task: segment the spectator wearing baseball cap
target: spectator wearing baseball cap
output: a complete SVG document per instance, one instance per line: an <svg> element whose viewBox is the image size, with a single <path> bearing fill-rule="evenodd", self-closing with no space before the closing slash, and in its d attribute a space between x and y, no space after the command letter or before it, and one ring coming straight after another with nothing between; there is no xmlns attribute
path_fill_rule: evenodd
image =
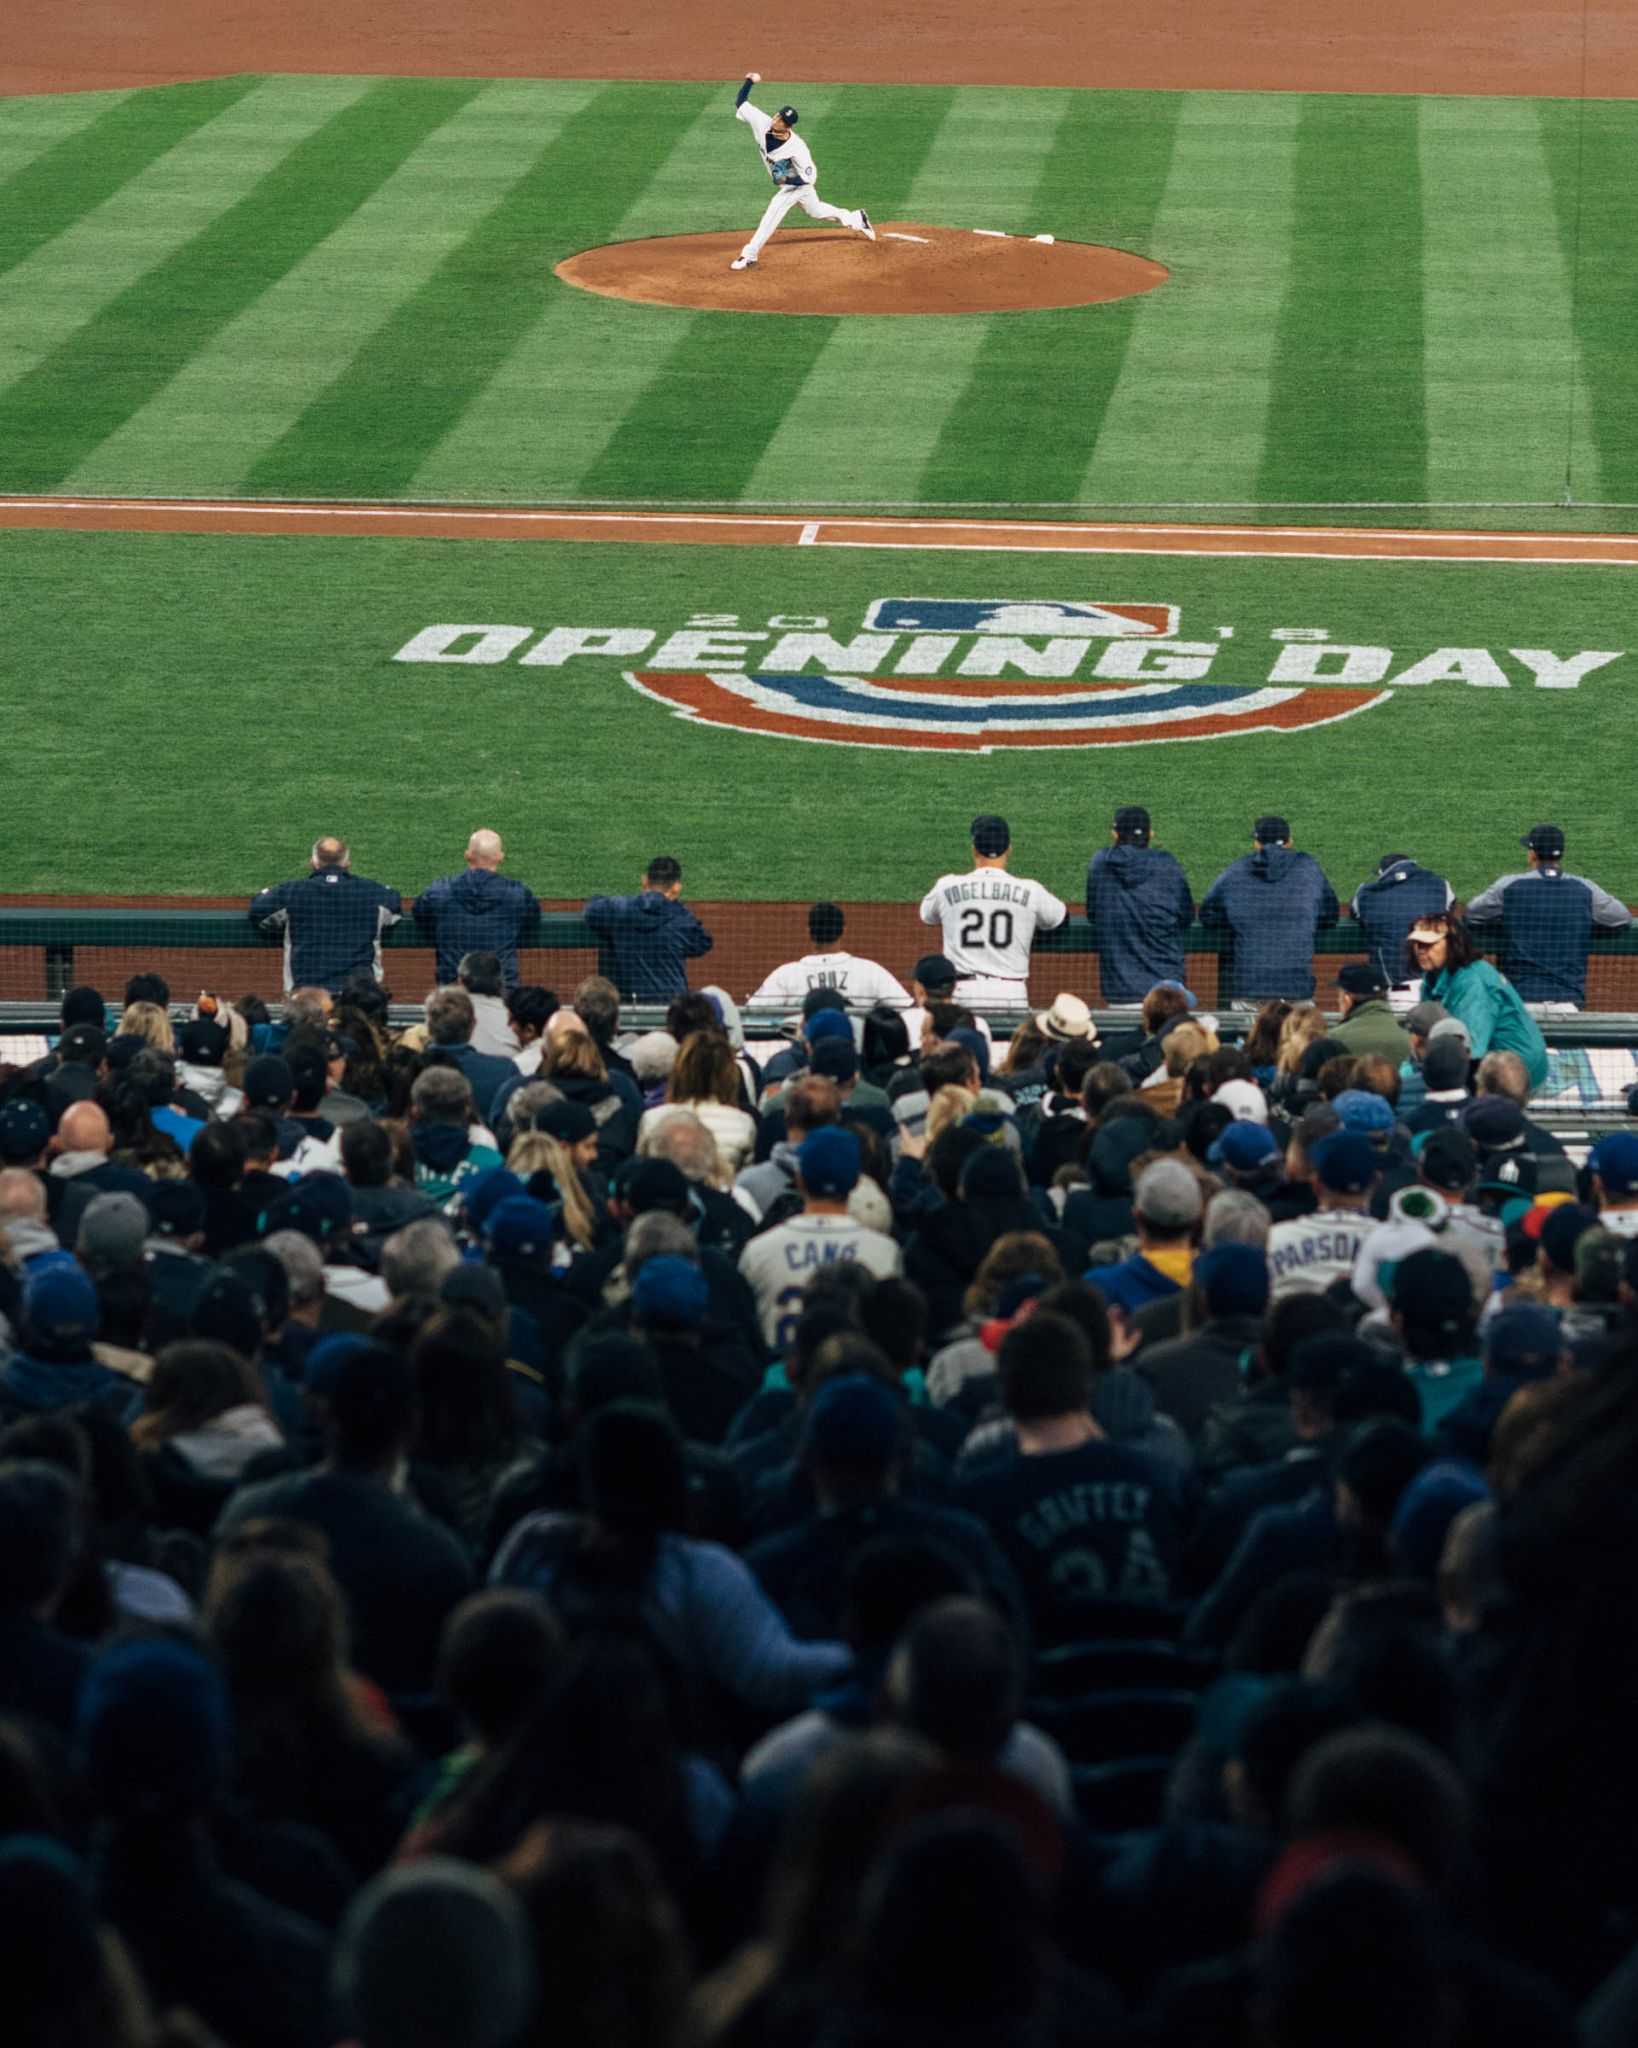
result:
<svg viewBox="0 0 1638 2048"><path fill-rule="evenodd" d="M1179 1293L1189 1283L1194 1262L1193 1242L1204 1210L1200 1181L1179 1159L1154 1160L1136 1179L1133 1190L1133 1220L1138 1242L1137 1250L1118 1264L1090 1267L1084 1276L1087 1282L1099 1289L1111 1306L1130 1314L1151 1302Z"/></svg>
<svg viewBox="0 0 1638 2048"><path fill-rule="evenodd" d="M1435 1132L1460 1124L1472 1098L1469 1086L1471 1066L1465 1035L1451 1034L1429 1040L1420 1070L1423 1087L1420 1104L1406 1117L1412 1135Z"/></svg>
<svg viewBox="0 0 1638 2048"><path fill-rule="evenodd" d="M1107 1003L1140 1003L1153 985L1166 980L1184 983L1187 971L1183 941L1194 915L1193 899L1184 871L1173 855L1154 845L1150 813L1141 806L1122 806L1115 813L1111 829L1112 844L1095 852L1089 865L1085 896L1086 918L1098 948L1101 998Z"/></svg>
<svg viewBox="0 0 1638 2048"><path fill-rule="evenodd" d="M1364 962L1347 962L1336 976L1342 1012L1341 1021L1330 1029L1329 1035L1356 1055L1379 1054L1391 1059L1398 1068L1411 1057L1411 1039L1394 1014L1388 1000L1389 983L1375 959Z"/></svg>
<svg viewBox="0 0 1638 2048"><path fill-rule="evenodd" d="M1258 818L1252 832L1254 851L1231 864L1216 878L1199 909L1203 926L1228 933L1231 946L1220 968L1220 986L1237 1001L1254 1003L1273 996L1308 1002L1314 995L1313 955L1318 932L1335 924L1339 911L1337 895L1316 861L1292 847L1290 826L1282 815L1267 814Z"/></svg>
<svg viewBox="0 0 1638 2048"><path fill-rule="evenodd" d="M1630 927L1633 918L1627 907L1597 885L1564 871L1565 834L1558 825L1537 824L1519 842L1527 851L1527 870L1504 875L1468 903L1465 916L1470 927L1499 931L1499 966L1525 1002L1543 1014L1573 1013L1586 1005L1586 956L1593 929L1618 930Z"/></svg>
<svg viewBox="0 0 1638 2048"><path fill-rule="evenodd" d="M758 1388L757 1362L734 1331L717 1323L710 1313L710 1283L697 1260L673 1252L645 1259L634 1278L630 1302L630 1326L633 1336L647 1344L659 1365L667 1406L690 1443L720 1445L736 1414Z"/></svg>
<svg viewBox="0 0 1638 2048"><path fill-rule="evenodd" d="M1546 1045L1539 1026L1515 988L1490 962L1480 957L1464 921L1453 912L1420 918L1409 933L1407 944L1409 964L1421 977L1419 993L1421 1000L1437 1002L1467 1027L1472 1057L1480 1059L1493 1048L1515 1052L1523 1060L1533 1090L1546 1082L1549 1066Z"/></svg>
<svg viewBox="0 0 1638 2048"><path fill-rule="evenodd" d="M106 1410L123 1422L133 1414L142 1394L130 1378L100 1363L93 1349L102 1324L96 1286L76 1262L66 1259L46 1265L27 1277L22 1293L17 1347L0 1370L0 1419L56 1413L83 1405Z"/></svg>
<svg viewBox="0 0 1638 2048"><path fill-rule="evenodd" d="M1398 1263L1391 1280L1391 1320L1405 1353L1407 1374L1419 1395L1424 1433L1431 1433L1452 1409L1479 1385L1485 1372L1477 1338L1477 1306L1469 1273L1459 1259L1437 1248L1415 1251Z"/></svg>
<svg viewBox="0 0 1638 2048"><path fill-rule="evenodd" d="M1243 1381L1246 1358L1258 1346L1270 1288L1265 1252L1249 1244L1226 1242L1209 1247L1195 1259L1189 1283L1186 1334L1158 1345L1146 1345L1137 1358L1136 1369L1153 1391L1158 1411L1171 1416L1195 1444L1210 1408L1233 1399Z"/></svg>
<svg viewBox="0 0 1638 2048"><path fill-rule="evenodd" d="M1592 1199L1597 1209L1599 1226L1623 1238L1638 1238L1638 1134L1622 1131L1603 1136L1589 1154L1587 1163L1591 1179Z"/></svg>
<svg viewBox="0 0 1638 2048"><path fill-rule="evenodd" d="M1484 1374L1482 1383L1450 1406L1433 1433L1438 1446L1482 1469L1488 1465L1493 1431L1507 1405L1520 1390L1569 1369L1572 1355L1558 1310L1522 1300L1492 1316L1482 1327L1481 1340Z"/></svg>
<svg viewBox="0 0 1638 2048"><path fill-rule="evenodd" d="M1265 1123L1251 1120L1237 1120L1222 1131L1207 1150L1206 1164L1222 1175L1228 1185L1255 1192L1271 1188L1280 1175L1283 1155L1279 1141Z"/></svg>
<svg viewBox="0 0 1638 2048"><path fill-rule="evenodd" d="M892 1237L854 1222L848 1212L848 1198L861 1176L859 1140L848 1130L826 1126L811 1132L797 1149L795 1183L803 1203L802 1212L751 1239L739 1257L739 1270L755 1296L763 1338L771 1349L782 1351L800 1315L806 1282L821 1268L841 1262L857 1263L881 1278L903 1271L901 1250Z"/></svg>
<svg viewBox="0 0 1638 2048"><path fill-rule="evenodd" d="M1387 853L1379 859L1374 875L1357 889L1349 906L1368 947L1368 965L1380 975L1385 989L1392 989L1406 1005L1415 1000L1407 975L1405 943L1411 925L1422 915L1442 913L1450 908L1455 896L1447 880L1403 853Z"/></svg>
<svg viewBox="0 0 1638 2048"><path fill-rule="evenodd" d="M1351 1276L1358 1254L1376 1222L1369 1212L1369 1199L1378 1177L1381 1158L1367 1136L1339 1129L1317 1139L1308 1150L1309 1176L1317 1207L1311 1214L1275 1224L1270 1232L1267 1252L1271 1283L1271 1299L1277 1303L1299 1293L1321 1293Z"/></svg>

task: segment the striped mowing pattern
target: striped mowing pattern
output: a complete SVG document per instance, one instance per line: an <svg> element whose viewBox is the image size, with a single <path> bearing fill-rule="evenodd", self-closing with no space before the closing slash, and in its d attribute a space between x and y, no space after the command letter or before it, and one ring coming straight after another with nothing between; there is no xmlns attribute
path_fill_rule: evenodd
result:
<svg viewBox="0 0 1638 2048"><path fill-rule="evenodd" d="M1556 502L1571 451L1577 500L1638 501L1638 228L1638 105L1474 99L776 85L801 105L828 198L894 217L1105 242L1158 257L1173 275L1157 293L1103 307L934 319L766 318L621 304L564 287L552 266L579 248L645 236L752 227L768 192L727 88L690 83L237 78L144 91L0 102L0 489L757 501L1201 504Z"/></svg>

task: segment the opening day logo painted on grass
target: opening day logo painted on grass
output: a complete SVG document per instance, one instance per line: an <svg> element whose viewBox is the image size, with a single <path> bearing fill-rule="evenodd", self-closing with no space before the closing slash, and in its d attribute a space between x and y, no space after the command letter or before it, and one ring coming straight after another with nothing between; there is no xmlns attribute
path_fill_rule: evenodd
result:
<svg viewBox="0 0 1638 2048"><path fill-rule="evenodd" d="M440 624L426 627L393 656L396 661L557 667L586 658L631 660L651 652L652 666L622 672L631 687L690 721L730 730L831 745L987 753L1002 749L1176 743L1337 723L1389 701L1397 689L1451 681L1484 688L1511 688L1516 664L1522 685L1575 689L1584 674L1622 658L1620 653L1442 648L1404 663L1391 648L1336 643L1323 628L1277 628L1267 677L1230 683L1211 673L1234 639L1234 627L1217 627L1215 639L1181 639L1179 606L1169 602L902 598L874 599L852 640L834 638L827 617L774 615L763 630L745 630L737 613L699 613L655 647L658 629ZM1249 646L1232 650L1243 672Z"/></svg>

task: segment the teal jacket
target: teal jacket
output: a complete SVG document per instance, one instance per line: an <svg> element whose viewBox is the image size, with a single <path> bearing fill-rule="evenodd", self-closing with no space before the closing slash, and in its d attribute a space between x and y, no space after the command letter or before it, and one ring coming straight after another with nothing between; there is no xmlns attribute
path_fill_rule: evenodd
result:
<svg viewBox="0 0 1638 2048"><path fill-rule="evenodd" d="M1446 969L1422 979L1421 998L1440 1003L1467 1026L1475 1060L1494 1050L1515 1052L1526 1065L1532 1090L1542 1087L1549 1074L1548 1052L1542 1032L1515 989L1488 960L1479 959L1463 969Z"/></svg>

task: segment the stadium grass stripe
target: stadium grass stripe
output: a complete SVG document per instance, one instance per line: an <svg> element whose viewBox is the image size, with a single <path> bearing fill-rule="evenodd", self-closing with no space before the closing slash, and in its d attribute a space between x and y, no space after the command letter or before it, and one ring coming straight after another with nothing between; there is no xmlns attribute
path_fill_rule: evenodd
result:
<svg viewBox="0 0 1638 2048"><path fill-rule="evenodd" d="M1576 373L1570 326L1569 273L1559 244L1552 188L1536 105L1524 100L1442 97L1419 102L1423 205L1423 314L1428 447L1427 488L1430 501L1553 502L1562 492L1569 381ZM1588 453L1583 481L1587 497L1598 498L1596 459Z"/></svg>
<svg viewBox="0 0 1638 2048"><path fill-rule="evenodd" d="M924 501L1064 501L1075 497L1110 394L1117 381L1139 301L1067 312L992 316L966 384L947 416L919 480ZM1028 210L1034 230L1152 253L1155 215L1170 165L1181 98L1167 93L1075 93L1064 107ZM1050 392L1052 432L1042 437L1031 418Z"/></svg>
<svg viewBox="0 0 1638 2048"><path fill-rule="evenodd" d="M1255 495L1267 501L1350 500L1420 503L1428 494L1422 298L1422 207L1417 102L1412 98L1315 95L1302 99L1296 151L1291 266L1281 316L1262 466Z"/></svg>
<svg viewBox="0 0 1638 2048"><path fill-rule="evenodd" d="M1638 322L1638 227L1633 218L1633 195L1638 186L1638 105L1614 101L1538 101L1564 264L1577 269L1575 335L1587 389L1590 435L1577 434L1575 453L1575 496L1578 501L1600 495L1609 501L1638 502L1638 357L1633 344ZM1598 489L1588 487L1588 454L1598 461Z"/></svg>
<svg viewBox="0 0 1638 2048"><path fill-rule="evenodd" d="M278 442L247 472L247 488L278 493L394 495L404 490L425 460L536 319L556 284L551 265L571 240L588 198L606 194L625 138L640 134L650 157L665 138L676 89L638 85L608 85L570 116L516 182Z"/></svg>
<svg viewBox="0 0 1638 2048"><path fill-rule="evenodd" d="M746 500L789 500L794 476L817 503L861 497L915 499L921 472L952 408L970 382L975 359L994 323L985 315L922 321L902 317L842 320L820 353L745 486ZM1030 211L1070 96L1066 93L965 91L942 124L904 202L905 219L1026 234L1045 226Z"/></svg>
<svg viewBox="0 0 1638 2048"><path fill-rule="evenodd" d="M540 316L413 479L413 491L432 495L567 496L612 439L624 415L659 374L671 345L694 316L685 310L623 303L588 294L558 282ZM599 208L581 210L555 258L578 249L658 235L728 228L754 220L761 180L749 131L732 119L732 93L717 87L636 191L598 181ZM837 88L800 86L793 93L808 120L824 120ZM626 206L617 217L611 209L622 198Z"/></svg>
<svg viewBox="0 0 1638 2048"><path fill-rule="evenodd" d="M1166 264L1173 275L1159 290L1125 304L1130 333L1079 490L1083 498L1102 503L1225 500L1252 497L1267 413L1269 372L1289 251L1294 139L1300 103L1293 95L1189 94L1180 107L1165 189L1143 252Z"/></svg>
<svg viewBox="0 0 1638 2048"><path fill-rule="evenodd" d="M101 120L115 107L130 99L129 89L107 94L44 94L0 99L0 195L8 192L21 172ZM0 217L6 226L16 225L9 211Z"/></svg>
<svg viewBox="0 0 1638 2048"><path fill-rule="evenodd" d="M749 335L744 316L731 313L695 314L649 389L624 417L609 445L580 481L587 496L664 495L722 499L739 496L838 322L835 318L758 316ZM886 218L898 217L956 97L953 89L894 88L840 96L815 140L820 194L839 206L865 205Z"/></svg>
<svg viewBox="0 0 1638 2048"><path fill-rule="evenodd" d="M255 81L241 76L120 96L104 109L76 95L76 126L0 182L0 272L5 272L115 193L134 176L249 92Z"/></svg>
<svg viewBox="0 0 1638 2048"><path fill-rule="evenodd" d="M0 399L0 442L17 489L49 489L71 473L86 455L151 398L215 334L348 216L427 134L480 89L473 81L416 80L380 82L294 146L254 188L165 261L144 274Z"/></svg>
<svg viewBox="0 0 1638 2048"><path fill-rule="evenodd" d="M599 89L594 85L501 80L484 88L427 137L347 219L196 353L154 399L90 454L66 483L76 491L115 492L140 488L144 480L163 475L169 489L201 494L230 492L263 451L278 439L505 192L565 120Z"/></svg>
<svg viewBox="0 0 1638 2048"><path fill-rule="evenodd" d="M233 102L0 277L0 387L21 376L53 353L143 275L165 261L249 192L305 137L368 90L363 79L266 80ZM0 442L0 486L9 480L8 449Z"/></svg>

